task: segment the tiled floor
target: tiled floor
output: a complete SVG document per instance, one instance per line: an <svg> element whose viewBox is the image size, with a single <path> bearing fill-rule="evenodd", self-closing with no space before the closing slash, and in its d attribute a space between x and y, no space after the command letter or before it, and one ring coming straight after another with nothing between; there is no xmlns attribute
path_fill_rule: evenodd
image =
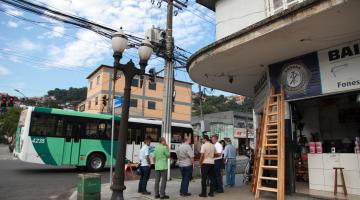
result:
<svg viewBox="0 0 360 200"><path fill-rule="evenodd" d="M336 195L335 196L333 192L322 191L318 190L313 190L309 189L309 187L308 183L302 182L297 182L296 185L296 192L300 194L304 194L309 195L309 194L312 196L321 198L326 199L338 199L355 200L359 200L360 198L360 196L356 195L350 195L346 196L342 193L339 193Z"/></svg>

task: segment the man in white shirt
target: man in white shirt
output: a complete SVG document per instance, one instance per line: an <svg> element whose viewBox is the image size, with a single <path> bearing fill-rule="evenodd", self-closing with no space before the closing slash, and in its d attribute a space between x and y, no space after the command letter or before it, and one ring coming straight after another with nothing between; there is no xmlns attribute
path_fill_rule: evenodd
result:
<svg viewBox="0 0 360 200"><path fill-rule="evenodd" d="M210 179L210 192L207 194L212 197L214 196L214 156L215 150L214 145L211 144L210 141L209 137L207 135L203 135L202 140L203 145L202 143L200 154L201 153L200 159L201 173L201 182L202 190L201 194L198 195L201 197L207 197L206 190L206 183L207 179Z"/></svg>
<svg viewBox="0 0 360 200"><path fill-rule="evenodd" d="M223 187L223 183L222 179L221 170L223 159L222 160L223 147L218 141L218 135L213 135L211 138L213 144L215 148L214 162L215 180L215 192L219 193L223 193L224 192Z"/></svg>
<svg viewBox="0 0 360 200"><path fill-rule="evenodd" d="M149 138L145 138L143 147L141 149L139 154L140 164L141 175L140 177L138 189L138 193L142 193L144 195L150 195L151 193L147 191L146 186L147 188L147 183L149 179L151 170L150 167L150 166L149 147L151 142L151 138L147 137Z"/></svg>

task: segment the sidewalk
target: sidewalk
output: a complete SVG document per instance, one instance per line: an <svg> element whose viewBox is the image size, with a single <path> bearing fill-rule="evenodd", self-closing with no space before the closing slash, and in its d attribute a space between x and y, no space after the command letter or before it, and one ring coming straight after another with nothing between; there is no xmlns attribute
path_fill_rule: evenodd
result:
<svg viewBox="0 0 360 200"><path fill-rule="evenodd" d="M189 197L181 197L179 194L180 182L182 181L179 179L174 179L167 182L166 193L170 196L170 200L177 200L181 199L192 200L197 200L201 199L203 200L207 199L216 200L249 200L254 199L254 195L250 191L250 185L244 185L242 181L243 175L239 173L236 177L236 186L232 188L225 188L225 192L221 194L217 194L213 197L202 198L198 196L201 190L201 183L200 179L196 179L191 182L189 187L189 191L193 195ZM126 181L125 184L127 188L124 192L124 198L127 200L150 200L154 199L154 179L149 179L147 190L153 194L145 196L137 193L138 184L138 180L130 181ZM101 191L101 199L106 200L111 199L111 193L110 186L107 182L107 184L102 184ZM286 199L297 200L308 200L313 198L306 197L292 196L287 196ZM261 195L263 200L270 200L276 199L274 194L265 195ZM68 200L77 200L77 192L75 191Z"/></svg>

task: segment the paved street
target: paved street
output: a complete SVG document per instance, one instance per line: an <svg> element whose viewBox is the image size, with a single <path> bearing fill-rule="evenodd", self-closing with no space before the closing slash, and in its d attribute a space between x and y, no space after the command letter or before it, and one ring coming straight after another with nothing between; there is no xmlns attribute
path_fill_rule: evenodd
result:
<svg viewBox="0 0 360 200"><path fill-rule="evenodd" d="M11 153L8 151L8 145L0 144L0 200L31 200L54 199L67 199L71 194L77 183L77 174L82 173L80 170L70 167L55 167L44 165L26 163L13 158ZM109 183L109 171L107 170L101 173L102 177L102 183ZM173 169L171 173L175 176L179 176L179 169Z"/></svg>

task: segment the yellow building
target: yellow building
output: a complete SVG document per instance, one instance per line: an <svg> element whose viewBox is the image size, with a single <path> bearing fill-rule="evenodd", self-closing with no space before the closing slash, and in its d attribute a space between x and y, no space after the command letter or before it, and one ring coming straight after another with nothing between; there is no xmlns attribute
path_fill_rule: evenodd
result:
<svg viewBox="0 0 360 200"><path fill-rule="evenodd" d="M151 82L148 76L145 76L145 84L142 88L142 82L139 76L136 76L132 82L130 107L130 117L138 117L152 119L162 119L164 81L163 77L156 77L155 82ZM111 99L113 83L112 79L113 75L113 67L101 65L87 77L88 81L87 99L79 107L80 111L95 113L111 113L110 99ZM175 95L174 104L172 115L173 122L190 123L191 119L191 83L180 81L175 81L174 86ZM118 78L116 82L116 95L123 96L123 93L125 81L122 72L118 71ZM116 108L115 113L117 114L121 114L121 108Z"/></svg>

